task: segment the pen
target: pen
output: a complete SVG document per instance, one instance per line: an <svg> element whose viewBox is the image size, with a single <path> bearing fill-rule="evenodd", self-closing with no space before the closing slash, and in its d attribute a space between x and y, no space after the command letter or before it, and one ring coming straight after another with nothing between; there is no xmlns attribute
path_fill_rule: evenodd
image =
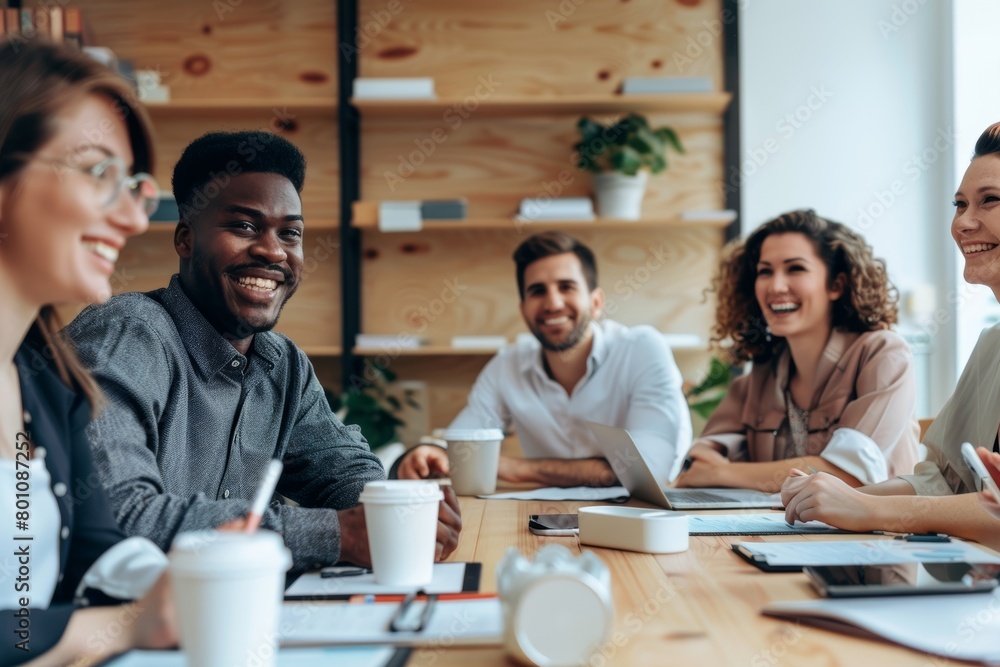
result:
<svg viewBox="0 0 1000 667"><path fill-rule="evenodd" d="M407 595L397 594L357 594L349 597L349 603L369 603L392 602L401 602L406 600ZM497 594L493 593L481 593L467 592L465 593L449 593L436 595L439 602L466 600L491 599L497 598ZM426 595L417 595L415 599L425 599Z"/></svg>
<svg viewBox="0 0 1000 667"><path fill-rule="evenodd" d="M399 607L390 619L389 632L393 633L398 632L419 632L425 629L430 618L436 606L438 596L434 594L427 595L422 589L407 594L402 601ZM419 619L419 624L415 627L401 627L401 624L418 595L422 596L426 596L426 602Z"/></svg>
<svg viewBox="0 0 1000 667"><path fill-rule="evenodd" d="M273 493L283 468L282 462L276 458L270 461L262 479L247 519L246 533L254 533L260 524L262 516Z"/></svg>
<svg viewBox="0 0 1000 667"><path fill-rule="evenodd" d="M907 535L898 535L893 539L904 540L910 542L925 542L946 543L951 541L949 536L945 534L911 534Z"/></svg>

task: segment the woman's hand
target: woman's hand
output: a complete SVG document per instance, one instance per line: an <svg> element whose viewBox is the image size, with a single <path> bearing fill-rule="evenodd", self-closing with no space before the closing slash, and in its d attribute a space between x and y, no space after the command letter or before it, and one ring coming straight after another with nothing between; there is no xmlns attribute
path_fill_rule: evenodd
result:
<svg viewBox="0 0 1000 667"><path fill-rule="evenodd" d="M820 521L841 529L862 532L880 528L875 512L878 498L856 490L834 475L823 473L809 475L797 469L793 469L781 488L782 501L786 508L785 515L786 521L792 525L795 521Z"/></svg>
<svg viewBox="0 0 1000 667"><path fill-rule="evenodd" d="M688 451L688 458L692 461L690 467L675 480L675 487L701 487L724 486L725 474L730 461L712 447L704 444L696 444Z"/></svg>
<svg viewBox="0 0 1000 667"><path fill-rule="evenodd" d="M418 445L404 454L397 469L397 475L399 479L425 479L433 477L448 477L449 473L448 451L433 445Z"/></svg>

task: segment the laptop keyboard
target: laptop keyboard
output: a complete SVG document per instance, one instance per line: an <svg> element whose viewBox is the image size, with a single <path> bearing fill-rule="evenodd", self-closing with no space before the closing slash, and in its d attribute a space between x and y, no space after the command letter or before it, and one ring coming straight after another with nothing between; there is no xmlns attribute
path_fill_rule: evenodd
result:
<svg viewBox="0 0 1000 667"><path fill-rule="evenodd" d="M707 491L695 489L665 489L664 491L668 499L672 502L677 501L706 503L713 502L730 502L734 499L730 496L727 496Z"/></svg>

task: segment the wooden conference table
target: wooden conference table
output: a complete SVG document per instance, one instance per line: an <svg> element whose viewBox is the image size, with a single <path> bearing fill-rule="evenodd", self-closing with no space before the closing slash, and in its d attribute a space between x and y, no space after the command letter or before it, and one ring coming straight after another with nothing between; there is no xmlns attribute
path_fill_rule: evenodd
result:
<svg viewBox="0 0 1000 667"><path fill-rule="evenodd" d="M515 546L529 557L547 543L560 543L578 555L582 548L594 550L611 571L613 596L617 618L615 642L591 659L592 667L611 665L736 665L749 667L806 666L913 665L928 666L969 664L950 661L878 641L863 639L761 615L759 610L771 601L809 600L818 597L803 573L765 573L742 560L728 548L736 541L776 541L858 539L851 535L820 536L692 537L688 552L660 556L581 546L577 537L538 537L527 530L528 514L572 512L593 502L486 500L462 496L463 528L458 547L449 560L483 562L482 591L495 592L494 570L508 546ZM477 649L449 647L416 650L407 664L413 667L431 667L511 665L501 648ZM646 506L633 500L629 505Z"/></svg>

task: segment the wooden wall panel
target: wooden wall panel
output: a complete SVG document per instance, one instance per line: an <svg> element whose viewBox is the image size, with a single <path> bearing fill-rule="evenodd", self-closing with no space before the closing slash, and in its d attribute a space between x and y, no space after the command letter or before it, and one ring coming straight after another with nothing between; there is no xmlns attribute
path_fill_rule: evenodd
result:
<svg viewBox="0 0 1000 667"><path fill-rule="evenodd" d="M424 337L436 345L448 345L452 335L504 335L511 339L525 329L519 312L512 251L526 236L510 231L436 233L366 234L364 239L363 292L363 331L370 333ZM608 298L607 315L630 325L648 323L666 332L706 334L712 317L713 301L703 302L703 291L715 269L722 233L717 229L666 228L638 233L626 230L610 232L587 231L574 234L597 253L600 282Z"/></svg>
<svg viewBox="0 0 1000 667"><path fill-rule="evenodd" d="M573 144L578 140L575 117L510 121L470 118L464 121L416 121L364 122L362 133L362 200L398 200L466 197L469 201L469 217L512 217L524 197L591 195L591 175L577 170L572 161ZM668 123L678 131L687 153L680 155L669 153L670 169L650 178L644 202L644 217L670 217L691 209L720 209L725 201L717 183L722 180L722 133L719 119L694 114L677 116L655 115L649 118L654 127Z"/></svg>
<svg viewBox="0 0 1000 667"><path fill-rule="evenodd" d="M327 221L339 219L339 156L336 118L333 111L326 112L306 111L288 106L286 119L292 122L290 127L280 129L277 133L297 146L307 158L307 169L303 197L303 211L306 221L323 219ZM156 176L164 188L169 190L173 168L185 147L199 136L212 131L262 130L273 131L275 117L271 112L242 110L221 114L217 112L193 112L167 117L154 117L158 151Z"/></svg>
<svg viewBox="0 0 1000 667"><path fill-rule="evenodd" d="M470 2L466 0L426 0L396 3L401 10L394 14L387 10L387 0L360 0L359 9L360 28L359 75L368 77L433 76L439 97L462 97L476 94L481 78L494 81L497 96L615 93L625 76L711 76L718 90L722 90L723 60L719 1L708 0L602 0L570 1L504 0L500 2Z"/></svg>
<svg viewBox="0 0 1000 667"><path fill-rule="evenodd" d="M333 100L336 96L336 4L330 0L295 0L289 3L278 0L237 0L164 2L149 0L76 0L73 4L83 9L85 19L100 44L110 46L121 57L133 60L137 68L159 69L164 83L170 86L173 99L269 97L319 97Z"/></svg>

